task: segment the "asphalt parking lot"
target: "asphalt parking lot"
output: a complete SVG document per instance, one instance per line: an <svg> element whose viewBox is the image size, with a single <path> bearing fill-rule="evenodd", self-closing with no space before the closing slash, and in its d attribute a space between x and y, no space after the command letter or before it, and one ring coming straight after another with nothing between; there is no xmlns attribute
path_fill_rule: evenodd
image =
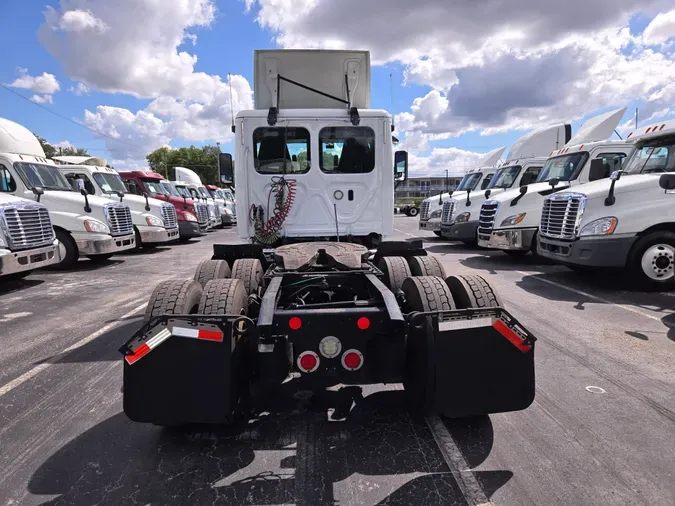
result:
<svg viewBox="0 0 675 506"><path fill-rule="evenodd" d="M0 284L0 504L258 504L347 505L404 504L426 505L491 503L509 505L542 504L675 504L675 293L634 293L617 274L581 277L563 267L446 242L417 229L417 219L396 216L394 239L424 238L427 249L441 259L448 273L479 273L496 285L507 309L537 336L537 392L534 404L525 411L462 421L440 420L451 439L451 453L438 438L439 427L405 413L400 385L351 387L328 391L322 398L306 398L289 383L267 403L266 410L242 426L176 431L132 423L122 413L120 386L122 365L118 349L138 327L145 304L155 284L167 278L190 278L198 262L211 256L213 243L238 241L234 229L214 231L199 241L114 257L108 264L92 266L85 259L71 272L39 271L20 282ZM344 421L329 421L327 410L344 412Z"/></svg>

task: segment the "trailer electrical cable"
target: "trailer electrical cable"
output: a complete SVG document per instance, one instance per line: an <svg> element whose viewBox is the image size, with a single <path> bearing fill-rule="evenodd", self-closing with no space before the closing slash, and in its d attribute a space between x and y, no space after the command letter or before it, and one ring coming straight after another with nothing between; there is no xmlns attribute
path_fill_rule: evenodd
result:
<svg viewBox="0 0 675 506"><path fill-rule="evenodd" d="M262 206L258 206L252 205L249 214L250 219L254 222L255 233L254 238L256 242L266 245L274 245L280 238L279 233L295 201L297 181L293 179L288 179L283 176L275 176L271 178L270 190L268 192L266 216L270 217L264 223L263 211ZM270 214L270 200L274 197L274 208Z"/></svg>

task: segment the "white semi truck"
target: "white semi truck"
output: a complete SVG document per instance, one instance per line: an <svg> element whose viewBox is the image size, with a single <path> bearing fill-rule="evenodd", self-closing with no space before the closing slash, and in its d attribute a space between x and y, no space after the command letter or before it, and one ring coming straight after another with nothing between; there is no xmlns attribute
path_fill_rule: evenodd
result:
<svg viewBox="0 0 675 506"><path fill-rule="evenodd" d="M106 260L115 254L136 247L130 207L122 202L114 202L88 193L75 191L54 162L45 158L44 152L37 138L26 127L0 117L0 167L6 175L10 194L44 204L48 209L56 237L59 241L60 267L65 268L74 266L80 256L85 256L96 262Z"/></svg>
<svg viewBox="0 0 675 506"><path fill-rule="evenodd" d="M0 164L0 281L20 279L36 269L60 263L59 246L55 236L53 227L46 206L32 201L16 197L8 193L12 188L12 180L8 170Z"/></svg>
<svg viewBox="0 0 675 506"><path fill-rule="evenodd" d="M609 160L609 167L603 167L603 163L594 160L590 171L604 172L610 167L613 172L610 178L583 185L571 191L560 192L549 196L544 200L541 212L539 250L541 255L579 270L606 268L625 269L630 277L640 286L659 290L671 290L675 288L675 119L640 128L628 138L635 147L626 159Z"/></svg>
<svg viewBox="0 0 675 506"><path fill-rule="evenodd" d="M441 236L441 221L444 202L453 197L459 197L469 192L478 192L486 190L492 179L498 169L498 165L502 155L507 147L500 147L485 154L483 158L478 162L477 167L468 171L462 180L454 191L427 198L421 203L420 210L419 229L434 232L437 236Z"/></svg>
<svg viewBox="0 0 675 506"><path fill-rule="evenodd" d="M515 141L505 162L491 179L484 193L466 191L453 196L444 202L441 215L441 231L443 238L461 241L467 244L477 244L477 232L481 207L484 201L495 196L508 189L534 183L543 167L550 152L565 144L570 140L571 132L571 124L561 124L541 128L528 133Z"/></svg>
<svg viewBox="0 0 675 506"><path fill-rule="evenodd" d="M223 219L227 214L225 210L225 203L215 199L205 187L201 180L200 176L195 172L190 169L182 167L174 167L176 180L175 184L179 187L187 189L195 200L201 200L209 206L210 224L211 228L222 225Z"/></svg>
<svg viewBox="0 0 675 506"><path fill-rule="evenodd" d="M98 196L113 201L125 202L131 211L137 248L144 247L149 248L155 245L178 240L179 234L176 210L173 204L135 195L130 193L116 170L107 166L106 160L101 158L82 156L58 156L53 158L66 178L75 189L82 185L89 194Z"/></svg>
<svg viewBox="0 0 675 506"><path fill-rule="evenodd" d="M631 144L621 140L615 141L605 140L613 134L626 109L622 108L605 113L588 120L570 140L561 148L551 153L537 179L536 183L503 192L485 201L481 207L478 231L478 243L481 247L501 250L512 256L522 256L531 251L537 253L537 234L541 217L541 207L544 200L548 195L598 179L606 178L610 176L608 165L603 172L590 172L592 160L609 161L616 157L626 156L631 151Z"/></svg>

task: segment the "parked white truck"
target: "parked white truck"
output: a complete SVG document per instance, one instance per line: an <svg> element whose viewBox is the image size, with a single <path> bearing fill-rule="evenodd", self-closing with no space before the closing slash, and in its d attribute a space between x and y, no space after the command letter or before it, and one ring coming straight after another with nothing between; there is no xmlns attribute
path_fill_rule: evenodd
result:
<svg viewBox="0 0 675 506"><path fill-rule="evenodd" d="M485 201L481 207L478 231L478 245L485 248L499 249L512 256L522 256L531 251L536 255L537 249L537 234L541 217L541 207L544 200L548 195L598 179L607 178L610 174L608 165L598 165L604 161L608 163L615 157L624 157L631 151L631 144L625 141L615 141L603 140L611 136L622 117L626 109L622 108L602 114L588 120L570 140L561 148L551 153L537 179L536 183L503 192ZM595 167L604 167L604 169L591 172L592 160L597 160Z"/></svg>
<svg viewBox="0 0 675 506"><path fill-rule="evenodd" d="M539 244L540 254L577 270L609 267L626 269L629 275L639 286L663 290L675 289L675 119L640 128L627 139L633 142L635 148L627 159L610 161L613 172L610 178L583 185L572 192L559 192L546 198L542 205ZM600 162L595 162L593 169L600 171Z"/></svg>
<svg viewBox="0 0 675 506"><path fill-rule="evenodd" d="M59 248L46 206L32 201L16 197L8 194L12 188L11 177L7 169L0 164L0 282L10 280L20 279L36 269L60 263Z"/></svg>
<svg viewBox="0 0 675 506"><path fill-rule="evenodd" d="M528 133L515 141L505 162L491 179L485 192L464 192L453 196L444 202L441 217L441 231L443 238L460 241L466 244L477 244L477 232L481 207L484 201L508 189L530 184L535 182L546 161L551 150L556 149L570 141L571 131L571 124L561 124L541 128Z"/></svg>
<svg viewBox="0 0 675 506"><path fill-rule="evenodd" d="M109 200L127 203L131 211L137 249L142 247L149 248L156 245L178 240L179 234L176 210L173 204L135 195L130 193L116 170L107 166L106 160L101 158L82 156L58 156L53 158L66 178L74 188L79 188L80 183L89 194L105 198Z"/></svg>
<svg viewBox="0 0 675 506"><path fill-rule="evenodd" d="M225 214L225 204L216 200L204 186L199 175L190 169L182 167L174 167L176 180L175 183L179 187L188 189L194 200L201 200L209 206L210 222L210 226L213 227L222 225L223 217Z"/></svg>
<svg viewBox="0 0 675 506"><path fill-rule="evenodd" d="M469 192L477 192L486 190L492 179L498 169L498 165L502 155L507 147L500 147L485 154L483 158L479 161L476 168L467 171L464 177L455 190L428 198L423 201L420 207L419 229L434 232L437 236L441 236L441 225L442 213L444 202L453 197L459 197Z"/></svg>
<svg viewBox="0 0 675 506"><path fill-rule="evenodd" d="M126 204L90 195L85 190L81 193L74 190L53 161L47 159L37 138L26 127L0 117L0 166L9 189L7 193L43 204L47 207L59 246L60 266L64 268L74 266L80 256L87 256L93 261L103 261L116 253L134 248L135 240L130 208Z"/></svg>

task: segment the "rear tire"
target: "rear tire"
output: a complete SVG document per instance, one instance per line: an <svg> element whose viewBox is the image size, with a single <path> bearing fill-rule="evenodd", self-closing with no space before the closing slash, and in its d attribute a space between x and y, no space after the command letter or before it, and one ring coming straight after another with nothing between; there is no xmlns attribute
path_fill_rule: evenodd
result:
<svg viewBox="0 0 675 506"><path fill-rule="evenodd" d="M248 310L248 296L243 282L238 279L214 279L207 282L203 290L198 309L199 314L210 315L245 315Z"/></svg>
<svg viewBox="0 0 675 506"><path fill-rule="evenodd" d="M195 280L168 280L157 285L150 298L144 317L144 323L146 323L152 318L166 314L193 314L197 312L202 294L202 287Z"/></svg>
<svg viewBox="0 0 675 506"><path fill-rule="evenodd" d="M411 217L416 217L419 213L419 209L415 207L412 207L408 210L407 215Z"/></svg>
<svg viewBox="0 0 675 506"><path fill-rule="evenodd" d="M406 278L412 277L410 269L404 257L384 257L378 262L378 267L384 274L384 283L390 290L395 291L399 290Z"/></svg>
<svg viewBox="0 0 675 506"><path fill-rule="evenodd" d="M426 276L436 276L445 278L446 274L444 269L437 257L428 255L429 256L418 256L410 257L408 261L410 268L413 277Z"/></svg>
<svg viewBox="0 0 675 506"><path fill-rule="evenodd" d="M411 333L406 344L406 356L403 382L407 405L412 413L428 414L433 410L435 391L435 380L434 335L430 318L426 318L425 329ZM403 284L402 289L406 297L405 312L420 311L420 312L455 309L455 304L449 288L442 278L436 277L416 277L406 279Z"/></svg>
<svg viewBox="0 0 675 506"><path fill-rule="evenodd" d="M434 231L434 234L438 237L442 237L442 233L439 231Z"/></svg>
<svg viewBox="0 0 675 506"><path fill-rule="evenodd" d="M60 269L68 269L72 268L77 264L79 257L79 251L75 242L71 236L66 232L55 228L55 235L59 242L59 246L61 257L61 262L53 267Z"/></svg>
<svg viewBox="0 0 675 506"><path fill-rule="evenodd" d="M231 271L229 266L225 260L205 260L198 265L194 275L194 280L197 281L204 289L209 281L217 279L225 279L231 277Z"/></svg>
<svg viewBox="0 0 675 506"><path fill-rule="evenodd" d="M635 243L629 255L628 266L634 284L641 288L657 291L667 291L675 289L675 233L667 231L656 231L641 238Z"/></svg>
<svg viewBox="0 0 675 506"><path fill-rule="evenodd" d="M495 289L491 286L489 282L479 275L460 275L456 276L450 276L445 280L451 292L458 309L478 309L485 308L504 307Z"/></svg>
<svg viewBox="0 0 675 506"><path fill-rule="evenodd" d="M247 294L255 294L262 282L263 274L263 270L261 262L257 259L238 259L233 263L232 270L232 278L241 280L244 284Z"/></svg>

